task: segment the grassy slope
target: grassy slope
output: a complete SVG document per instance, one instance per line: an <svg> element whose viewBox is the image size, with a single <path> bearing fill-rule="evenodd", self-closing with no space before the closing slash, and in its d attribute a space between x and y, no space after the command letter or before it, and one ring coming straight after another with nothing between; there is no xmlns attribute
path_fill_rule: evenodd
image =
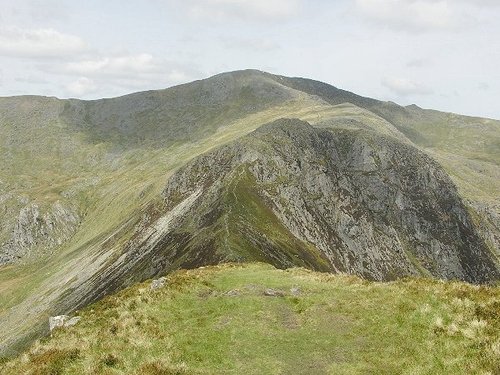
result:
<svg viewBox="0 0 500 375"><path fill-rule="evenodd" d="M226 124L213 134L197 142L175 145L159 150L140 149L129 152L119 160L119 167L113 171L101 166L104 171L92 170L92 176L99 176L99 185L90 187L79 203L87 214L78 232L71 241L61 248L51 259L48 270L45 266L45 260L24 266L13 266L5 267L0 274L0 291L19 293L3 285L10 284L14 275L19 278L26 276L23 285L23 290L29 291L29 279L33 278L37 269L44 268L41 278L45 278L60 263L80 254L78 248L89 247L114 229L140 209L141 205L157 196L164 186L169 175L177 168L198 155L235 139L254 130L262 124L286 116L299 117L306 120L331 115L333 111L328 105L316 102L304 97L274 108L256 113ZM44 193L48 187L35 189L24 189L23 193L30 194L32 199L44 201L47 197ZM5 296L0 303L0 311L17 303L21 299ZM32 164L32 160L16 160L27 168ZM64 176L68 190L75 183ZM81 152L90 152L90 146L86 145L87 150L80 145ZM87 176L81 171L77 171L83 181ZM57 155L53 158L57 160L61 157ZM40 280L36 280L34 284L38 285Z"/></svg>
<svg viewBox="0 0 500 375"><path fill-rule="evenodd" d="M76 326L57 330L52 337L36 342L27 353L4 364L2 373L71 374L93 373L162 374L218 374L223 373L282 374L451 374L494 373L500 370L498 331L500 327L498 312L500 293L499 288L475 287L464 284L415 279L386 283L370 283L351 276L320 274L301 269L277 270L264 264L224 265L189 271L179 271L168 276L167 287L151 291L147 282L134 286L86 308L77 314L83 318ZM277 297L263 295L267 288L283 291L285 295ZM298 288L295 296L291 288Z"/></svg>
<svg viewBox="0 0 500 375"><path fill-rule="evenodd" d="M302 267L318 270L323 272L332 271L332 267L327 260L314 245L296 238L281 222L258 194L255 180L252 174L248 170L249 165L243 165L233 171L227 185L221 194L221 198L217 201L215 210L202 211L193 215L197 218L201 216L212 222L198 231L198 225L190 220L184 225L176 229L180 236L184 233L196 233L190 242L184 249L183 253L173 265L174 269L183 267L192 268L207 264L207 259L210 259L208 264L215 262L264 262L280 268L294 267Z"/></svg>
<svg viewBox="0 0 500 375"><path fill-rule="evenodd" d="M78 231L71 240L64 244L48 259L43 258L31 264L2 267L0 274L0 319L6 324L0 336L0 341L8 339L7 348L11 347L13 338L19 347L32 340L33 335L27 330L28 335L24 339L19 333L45 319L50 314L58 314L58 310L50 307L67 289L80 282L98 269L99 263L105 262L120 251L120 245L126 241L131 232L120 233L120 228L129 226L134 219L139 217L142 205L157 197L168 177L176 168L202 153L226 143L252 131L264 123L283 117L296 117L312 121L317 120L321 121L333 115L336 111L325 103L301 94L296 98L289 100L278 106L247 115L237 120L222 122L220 128L212 134L195 142L172 145L163 149L151 148L141 148L128 150L113 163L114 169L108 168L106 163L86 175L78 171L79 178L84 181L97 175L100 183L88 187L78 195L79 203L86 214ZM37 195L30 189L23 189L23 194L29 194L32 199L45 200L45 195ZM74 182L64 177L65 186L63 190L71 188ZM92 151L88 143L77 148L83 150ZM110 145L100 144L104 155ZM29 165L32 159L26 161L25 165Z"/></svg>
<svg viewBox="0 0 500 375"><path fill-rule="evenodd" d="M410 108L409 112L411 121L399 128L411 138L411 134L416 134L411 141L422 148L442 164L458 186L463 197L472 200L498 206L500 205L498 181L500 177L500 121L463 116L435 111ZM399 123L405 123L403 118ZM410 127L412 133L408 131Z"/></svg>

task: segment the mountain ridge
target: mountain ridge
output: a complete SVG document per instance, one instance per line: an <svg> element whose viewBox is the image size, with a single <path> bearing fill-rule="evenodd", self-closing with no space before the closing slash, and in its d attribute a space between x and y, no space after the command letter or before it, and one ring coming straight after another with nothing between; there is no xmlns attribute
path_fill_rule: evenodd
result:
<svg viewBox="0 0 500 375"><path fill-rule="evenodd" d="M3 350L21 347L45 330L46 316L71 311L124 286L181 265L182 262L169 268L159 260L157 271L145 270L142 266L107 290L105 279L113 277L106 270L126 253L126 249L141 232L148 230L148 215L160 215L165 208L162 194L169 179L199 155L215 152L240 139L265 124L281 118L296 118L306 121L319 131L351 134L353 139L389 137L393 143L405 144L430 156L444 168L458 188L458 201L466 200L467 224L483 243L481 253L489 252L493 262L498 262L500 238L500 206L497 181L500 175L498 146L500 122L404 107L363 97L323 84L315 95L281 84L280 76L254 71L228 73L169 89L140 93L88 103L77 100L34 99L0 99L0 155L4 162L0 167L0 200L5 205L0 217L3 224L0 230L0 256L5 264L6 248L11 264L0 269L0 318L6 327L0 338ZM268 238L280 244L272 252L299 250L312 256L310 265L330 267L310 242L291 236L282 216L273 220ZM267 205L249 189L243 194L256 198L245 203L248 210L255 209L256 217L271 214ZM307 84L311 93L319 82L288 78L297 87ZM229 230L234 245L240 230L250 228L243 224ZM227 207L238 207L233 195L227 193L224 197ZM170 239L185 245L187 236L181 235ZM16 233L19 246L11 246L12 233ZM219 241L220 247L231 254L232 248ZM179 215L170 224L187 220ZM198 247L202 250L204 237L200 235ZM50 247L41 240L48 237L52 241ZM247 189L235 180L233 187ZM96 293L92 288L100 285L104 287ZM159 253L168 250L160 244ZM22 283L22 288L14 288L15 283ZM53 211L64 213L55 218ZM68 217L76 217L73 224ZM251 225L263 224L255 220ZM186 266L201 265L195 262Z"/></svg>

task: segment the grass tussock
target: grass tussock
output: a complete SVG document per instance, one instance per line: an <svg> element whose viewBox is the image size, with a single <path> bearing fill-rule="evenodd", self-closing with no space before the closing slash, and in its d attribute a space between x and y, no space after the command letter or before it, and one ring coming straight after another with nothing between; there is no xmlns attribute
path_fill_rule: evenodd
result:
<svg viewBox="0 0 500 375"><path fill-rule="evenodd" d="M278 270L263 264L234 265L230 264L179 272L168 276L165 288L151 290L146 282L109 297L81 311L82 320L75 326L55 331L52 338L37 341L29 351L0 365L0 374L11 374L289 374L497 374L500 369L500 316L499 312L500 295L498 287L479 287L461 283L414 279L383 283L368 282L352 276L316 273L302 269Z"/></svg>
<svg viewBox="0 0 500 375"><path fill-rule="evenodd" d="M63 374L66 367L79 358L80 354L80 350L75 348L69 349L61 349L51 348L53 349L42 350L38 352L31 354L29 360L30 365L29 372L33 374L42 375L54 375Z"/></svg>
<svg viewBox="0 0 500 375"><path fill-rule="evenodd" d="M163 363L159 360L155 361L149 362L141 366L138 370L137 375L187 375L192 373L182 367L172 367Z"/></svg>

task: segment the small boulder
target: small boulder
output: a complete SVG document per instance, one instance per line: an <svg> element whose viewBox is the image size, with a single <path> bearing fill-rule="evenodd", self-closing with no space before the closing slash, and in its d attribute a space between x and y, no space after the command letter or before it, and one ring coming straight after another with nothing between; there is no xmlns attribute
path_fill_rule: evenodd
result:
<svg viewBox="0 0 500 375"><path fill-rule="evenodd" d="M281 297L285 296L285 292L281 290L269 288L268 288L264 291L264 295L267 296L277 297Z"/></svg>
<svg viewBox="0 0 500 375"><path fill-rule="evenodd" d="M49 327L50 331L51 331L56 328L61 327L65 326L64 325L65 320L69 319L69 316L65 315L58 315L60 316L49 317Z"/></svg>
<svg viewBox="0 0 500 375"><path fill-rule="evenodd" d="M294 296L296 296L300 295L300 291L301 292L299 287L293 287L290 289L290 293Z"/></svg>
<svg viewBox="0 0 500 375"><path fill-rule="evenodd" d="M66 321L65 321L63 326L66 327L74 326L76 324L81 320L81 317L79 316L75 316L70 319Z"/></svg>
<svg viewBox="0 0 500 375"><path fill-rule="evenodd" d="M151 285L151 289L154 290L154 289L158 289L164 286L166 282L166 277L162 277L158 279L152 281Z"/></svg>
<svg viewBox="0 0 500 375"><path fill-rule="evenodd" d="M63 327L68 327L73 326L79 322L81 318L82 317L76 316L71 318L67 315L58 315L60 316L49 317L49 327L50 331L52 331L56 328Z"/></svg>

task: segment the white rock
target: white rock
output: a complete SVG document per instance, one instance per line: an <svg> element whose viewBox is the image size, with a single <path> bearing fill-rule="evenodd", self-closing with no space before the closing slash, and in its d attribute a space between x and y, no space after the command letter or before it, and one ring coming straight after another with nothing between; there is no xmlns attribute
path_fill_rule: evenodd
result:
<svg viewBox="0 0 500 375"><path fill-rule="evenodd" d="M81 319L81 317L77 316L71 318L67 315L58 315L60 316L49 317L49 327L50 331L51 331L56 328L61 327L68 327L73 326L78 323Z"/></svg>
<svg viewBox="0 0 500 375"><path fill-rule="evenodd" d="M151 289L157 289L163 287L166 281L166 278L164 277L162 277L158 279L152 281L151 285Z"/></svg>
<svg viewBox="0 0 500 375"><path fill-rule="evenodd" d="M78 323L81 319L81 317L80 316L76 316L64 322L64 327L68 327L73 326Z"/></svg>
<svg viewBox="0 0 500 375"><path fill-rule="evenodd" d="M60 327L64 326L64 324L65 320L69 319L69 316L65 315L58 315L60 316L49 317L49 327L50 331L58 327Z"/></svg>

